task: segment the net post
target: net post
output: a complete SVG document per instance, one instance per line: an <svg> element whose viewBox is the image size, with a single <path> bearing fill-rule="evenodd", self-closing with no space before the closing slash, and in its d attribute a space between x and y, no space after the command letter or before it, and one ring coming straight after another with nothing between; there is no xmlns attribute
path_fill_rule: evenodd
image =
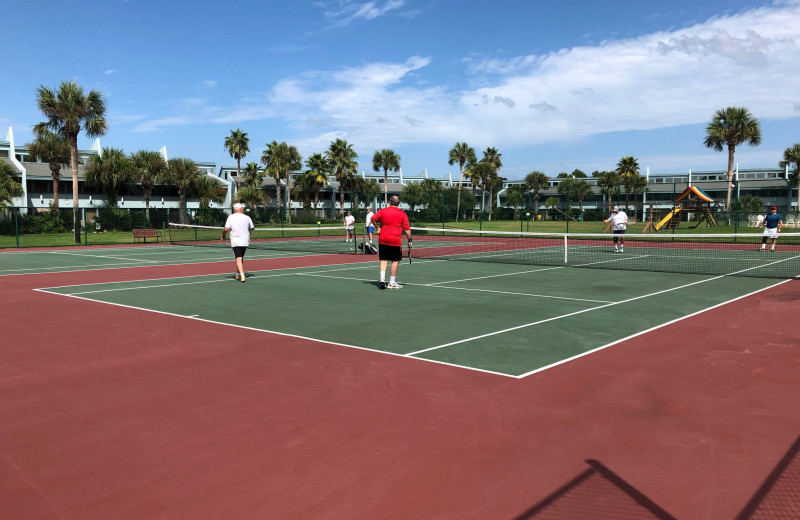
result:
<svg viewBox="0 0 800 520"><path fill-rule="evenodd" d="M565 232L564 237L564 266L568 266L568 236Z"/></svg>
<svg viewBox="0 0 800 520"><path fill-rule="evenodd" d="M88 223L86 219L86 209L82 207L82 218L84 225L84 245L88 247Z"/></svg>

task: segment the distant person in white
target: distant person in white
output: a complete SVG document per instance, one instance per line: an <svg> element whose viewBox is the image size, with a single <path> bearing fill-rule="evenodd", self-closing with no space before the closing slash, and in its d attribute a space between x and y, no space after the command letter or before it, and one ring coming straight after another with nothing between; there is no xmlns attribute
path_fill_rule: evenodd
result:
<svg viewBox="0 0 800 520"><path fill-rule="evenodd" d="M606 223L613 222L613 231L614 251L618 253L622 253L624 249L624 237L628 220L628 216L624 211L620 210L618 206L614 206L613 211L609 218L603 221Z"/></svg>
<svg viewBox="0 0 800 520"><path fill-rule="evenodd" d="M226 241L226 232L230 232L230 239L236 262L236 267L235 278L243 283L246 281L245 272L243 266L243 260L245 253L250 241L250 230L254 229L254 224L250 217L243 213L244 207L240 202L233 205L234 212L228 218L223 229L221 240Z"/></svg>
<svg viewBox="0 0 800 520"><path fill-rule="evenodd" d="M373 239L373 235L375 230L375 226L372 220L374 213L371 208L367 208L367 212L365 222L365 228L368 234L368 243L372 243Z"/></svg>
<svg viewBox="0 0 800 520"><path fill-rule="evenodd" d="M351 242L354 238L354 229L355 217L351 213L351 211L347 211L346 215L344 219L344 224L346 232L346 242Z"/></svg>

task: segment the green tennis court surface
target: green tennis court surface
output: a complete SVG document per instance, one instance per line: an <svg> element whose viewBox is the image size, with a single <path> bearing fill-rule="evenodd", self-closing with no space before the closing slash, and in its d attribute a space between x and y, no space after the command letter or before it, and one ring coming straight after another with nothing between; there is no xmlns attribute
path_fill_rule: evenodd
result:
<svg viewBox="0 0 800 520"><path fill-rule="evenodd" d="M436 362L516 377L524 376L660 326L782 282L767 279L709 275L639 272L430 260L419 260L401 267L399 281L406 286L400 290L379 290L377 262L252 272L245 285L226 274L50 288L40 290L62 295L171 314L176 316L272 332ZM269 348L271 336L265 333L261 348ZM668 328L657 332L668 335Z"/></svg>
<svg viewBox="0 0 800 520"><path fill-rule="evenodd" d="M123 268L215 262L233 262L233 256L229 248L222 245L216 248L153 246L144 246L101 248L69 248L54 250L20 251L0 253L0 275L22 275L40 273ZM261 251L255 249L247 252L247 260L301 256L299 252Z"/></svg>

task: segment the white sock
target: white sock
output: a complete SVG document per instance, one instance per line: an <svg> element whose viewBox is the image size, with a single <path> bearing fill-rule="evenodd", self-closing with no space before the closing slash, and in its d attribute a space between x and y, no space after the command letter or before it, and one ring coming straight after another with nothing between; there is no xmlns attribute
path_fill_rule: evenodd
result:
<svg viewBox="0 0 800 520"><path fill-rule="evenodd" d="M388 283L392 284L395 284L396 282L396 278L395 276L391 276L390 278L390 282Z"/></svg>
<svg viewBox="0 0 800 520"><path fill-rule="evenodd" d="M380 281L383 282L385 281L385 272L387 271L380 271Z"/></svg>

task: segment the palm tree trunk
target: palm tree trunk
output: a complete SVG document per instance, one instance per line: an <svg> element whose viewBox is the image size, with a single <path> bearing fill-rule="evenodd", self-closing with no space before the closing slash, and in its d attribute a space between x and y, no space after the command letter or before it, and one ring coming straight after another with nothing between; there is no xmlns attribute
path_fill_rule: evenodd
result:
<svg viewBox="0 0 800 520"><path fill-rule="evenodd" d="M180 213L179 218L179 222L182 224L186 224L186 190L182 188L179 192L179 209Z"/></svg>
<svg viewBox="0 0 800 520"><path fill-rule="evenodd" d="M147 194L146 193L144 199L145 197L146 212L145 210L146 216L146 222L149 226L150 224L150 196Z"/></svg>
<svg viewBox="0 0 800 520"><path fill-rule="evenodd" d="M457 208L455 221L458 222L460 210L460 204L462 184L463 174L463 167L461 167L460 170L460 174L458 187L457 200Z"/></svg>
<svg viewBox="0 0 800 520"><path fill-rule="evenodd" d="M59 195L58 191L59 187L59 177L58 172L54 172L52 176L53 182L53 209L58 211L59 207Z"/></svg>
<svg viewBox="0 0 800 520"><path fill-rule="evenodd" d="M287 172L286 181L286 185L287 207L287 221L291 226L291 197L290 180L290 176Z"/></svg>
<svg viewBox="0 0 800 520"><path fill-rule="evenodd" d="M276 211L280 222L282 222L282 211L281 213L282 205L282 190L279 177L276 177Z"/></svg>
<svg viewBox="0 0 800 520"><path fill-rule="evenodd" d="M730 145L728 147L728 162L727 185L726 210L730 210L730 203L732 191L733 176L734 162L734 147Z"/></svg>
<svg viewBox="0 0 800 520"><path fill-rule="evenodd" d="M78 172L78 155L77 134L69 135L69 142L71 157L72 183L73 201L73 214L74 236L74 241L77 245L81 243L80 236L80 230L79 211L78 207L79 203Z"/></svg>

